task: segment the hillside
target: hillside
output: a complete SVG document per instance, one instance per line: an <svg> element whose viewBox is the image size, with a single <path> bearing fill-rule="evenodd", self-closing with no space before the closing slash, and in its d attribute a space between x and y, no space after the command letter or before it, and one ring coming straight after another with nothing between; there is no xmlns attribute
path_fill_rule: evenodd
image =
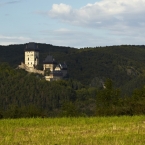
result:
<svg viewBox="0 0 145 145"><path fill-rule="evenodd" d="M84 84L99 87L101 84L103 82L108 78L112 79L116 87L119 87L124 90L122 91L127 94L132 92L133 89L137 87L142 87L145 83L145 79L144 75L145 69L145 46L132 46L128 45L116 46L105 47L87 48L78 49L67 47L63 47L55 46L48 44L37 44L40 49L40 61L41 65L42 63L45 58L49 53L53 55L56 60L57 61L61 62L65 61L67 63L68 67L69 77L72 79L79 81ZM25 43L20 45L0 46L0 62L8 62L11 66L16 67L24 60L24 53Z"/></svg>
<svg viewBox="0 0 145 145"><path fill-rule="evenodd" d="M38 44L40 49L41 66L45 57L50 53L60 62L66 61L68 68L69 78L70 79L50 82L46 81L42 75L28 73L24 70L16 69L17 67L23 59L25 45L0 46L0 96L0 118L39 117L86 116L103 116L126 115L136 115L145 114L145 86L144 88L145 80L145 50L144 46L118 46L106 47L88 48L78 49L66 47L59 47L50 45ZM7 61L10 65L3 63ZM106 89L101 86L104 85Z"/></svg>

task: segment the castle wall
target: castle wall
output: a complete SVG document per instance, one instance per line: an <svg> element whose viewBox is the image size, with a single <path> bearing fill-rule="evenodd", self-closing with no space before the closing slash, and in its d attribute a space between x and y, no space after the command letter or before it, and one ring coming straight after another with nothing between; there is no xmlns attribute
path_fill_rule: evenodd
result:
<svg viewBox="0 0 145 145"><path fill-rule="evenodd" d="M33 51L25 51L25 65L27 65L29 67L33 67L39 64L39 52Z"/></svg>
<svg viewBox="0 0 145 145"><path fill-rule="evenodd" d="M61 68L57 66L55 69L55 71L61 71Z"/></svg>
<svg viewBox="0 0 145 145"><path fill-rule="evenodd" d="M55 76L45 76L46 81L55 81L63 79L62 78L58 76L57 77Z"/></svg>
<svg viewBox="0 0 145 145"><path fill-rule="evenodd" d="M46 69L50 69L51 73L54 69L54 65L52 64L43 64L43 68L44 72Z"/></svg>
<svg viewBox="0 0 145 145"><path fill-rule="evenodd" d="M28 72L41 74L44 75L44 71L38 70L32 67L29 67L23 63L20 64L22 65L17 66L21 69L24 69Z"/></svg>

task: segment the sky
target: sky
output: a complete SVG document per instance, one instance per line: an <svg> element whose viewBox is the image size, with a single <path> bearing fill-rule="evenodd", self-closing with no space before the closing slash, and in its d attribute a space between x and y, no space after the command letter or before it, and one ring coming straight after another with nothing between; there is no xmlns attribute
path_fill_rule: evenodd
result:
<svg viewBox="0 0 145 145"><path fill-rule="evenodd" d="M78 48L91 47L101 46L124 45L145 45L145 0L78 0L14 0L0 0L0 45L21 44L30 42L43 43L50 44L58 46L66 46Z"/></svg>

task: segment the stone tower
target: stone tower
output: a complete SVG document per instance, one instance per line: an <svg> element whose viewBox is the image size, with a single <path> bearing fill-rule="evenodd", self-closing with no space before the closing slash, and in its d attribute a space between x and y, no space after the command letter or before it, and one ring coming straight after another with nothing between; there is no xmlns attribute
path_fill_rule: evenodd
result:
<svg viewBox="0 0 145 145"><path fill-rule="evenodd" d="M30 68L36 68L36 67L39 63L39 49L37 45L35 44L37 43L31 42L27 44L25 50L25 65Z"/></svg>
<svg viewBox="0 0 145 145"><path fill-rule="evenodd" d="M56 67L56 63L57 64L54 58L50 55L49 54L43 62L43 68L44 72L46 69L50 71L51 72L53 72L55 67Z"/></svg>

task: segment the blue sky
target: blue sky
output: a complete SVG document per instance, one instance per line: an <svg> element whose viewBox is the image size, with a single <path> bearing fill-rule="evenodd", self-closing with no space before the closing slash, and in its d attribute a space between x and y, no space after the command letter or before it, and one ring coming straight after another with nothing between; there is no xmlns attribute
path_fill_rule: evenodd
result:
<svg viewBox="0 0 145 145"><path fill-rule="evenodd" d="M86 47L106 46L127 44L130 45L145 45L145 0L79 0L81 1L75 0L70 1L66 0L52 0L54 1L46 0L0 0L0 45L21 44L30 42L45 43L60 46L67 46L79 48Z"/></svg>

